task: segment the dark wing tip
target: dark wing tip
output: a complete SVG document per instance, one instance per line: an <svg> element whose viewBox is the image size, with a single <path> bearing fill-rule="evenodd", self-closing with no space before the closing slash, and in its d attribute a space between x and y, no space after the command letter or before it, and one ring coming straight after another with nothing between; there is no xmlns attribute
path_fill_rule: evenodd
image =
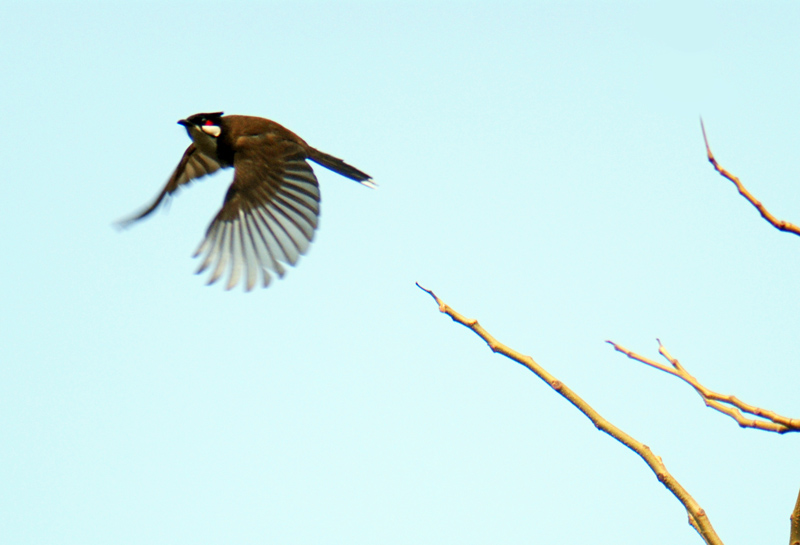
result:
<svg viewBox="0 0 800 545"><path fill-rule="evenodd" d="M112 223L112 227L116 230L121 232L127 229L132 223L136 221L135 219L127 218L122 220L118 220Z"/></svg>
<svg viewBox="0 0 800 545"><path fill-rule="evenodd" d="M114 226L119 230L123 230L127 228L132 224L142 219L150 214L160 205L164 198L166 192L162 192L151 205L146 208L141 212L130 217L121 219L114 223Z"/></svg>

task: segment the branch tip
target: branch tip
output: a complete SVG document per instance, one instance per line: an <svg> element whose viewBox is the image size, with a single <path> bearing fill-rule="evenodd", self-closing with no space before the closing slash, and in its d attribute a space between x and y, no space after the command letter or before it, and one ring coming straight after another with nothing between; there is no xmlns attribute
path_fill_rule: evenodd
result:
<svg viewBox="0 0 800 545"><path fill-rule="evenodd" d="M702 132L707 153L708 160L713 162L713 155L711 151L706 132L703 121L701 116L700 120Z"/></svg>
<svg viewBox="0 0 800 545"><path fill-rule="evenodd" d="M708 159L717 173L734 184L741 196L745 198L760 214L767 222L777 229L800 236L800 227L784 220L780 220L767 210L762 203L753 196L741 182L737 177L718 164L710 149L704 127L701 119L701 124L707 152Z"/></svg>
<svg viewBox="0 0 800 545"><path fill-rule="evenodd" d="M419 282L415 282L415 284L418 288L427 293L438 302L438 298L432 290L429 290L420 285Z"/></svg>
<svg viewBox="0 0 800 545"><path fill-rule="evenodd" d="M428 294L432 297L439 307L440 312L447 312L446 306L432 290L427 289L422 286L417 282L414 284L420 289Z"/></svg>

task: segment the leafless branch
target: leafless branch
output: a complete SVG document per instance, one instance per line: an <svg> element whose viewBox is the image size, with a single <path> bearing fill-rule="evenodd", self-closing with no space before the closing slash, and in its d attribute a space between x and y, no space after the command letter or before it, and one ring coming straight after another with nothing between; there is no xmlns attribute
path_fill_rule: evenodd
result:
<svg viewBox="0 0 800 545"><path fill-rule="evenodd" d="M763 218L779 230L791 233L800 236L800 227L797 226L787 221L778 219L767 210L759 200L758 200L746 189L738 178L719 165L710 148L703 123L701 118L701 125L707 153L708 160L719 174L734 183L739 193L757 209Z"/></svg>
<svg viewBox="0 0 800 545"><path fill-rule="evenodd" d="M529 369L586 416L601 431L609 435L639 455L655 474L658 480L680 501L687 511L689 522L708 545L722 545L722 542L714 530L705 512L694 499L667 470L660 457L653 454L650 448L619 429L604 418L585 401L536 362L529 356L522 354L499 342L480 325L476 319L468 319L447 305L432 291L424 288L417 283L418 287L430 295L438 305L440 312L447 314L454 321L468 328L485 341L493 352L499 353Z"/></svg>
<svg viewBox="0 0 800 545"><path fill-rule="evenodd" d="M800 545L800 492L794 509L790 518L791 522L790 545Z"/></svg>
<svg viewBox="0 0 800 545"><path fill-rule="evenodd" d="M659 353L667 360L668 364L661 363L645 357L611 341L606 341L618 351L632 359L675 376L679 378L694 388L701 397L707 406L731 417L743 428L747 427L780 433L795 432L800 431L800 419L793 419L782 416L772 411L759 408L744 402L732 395L724 395L713 391L700 384L698 380L686 371L679 361L671 355L659 340ZM757 418L747 418L745 414L753 416Z"/></svg>

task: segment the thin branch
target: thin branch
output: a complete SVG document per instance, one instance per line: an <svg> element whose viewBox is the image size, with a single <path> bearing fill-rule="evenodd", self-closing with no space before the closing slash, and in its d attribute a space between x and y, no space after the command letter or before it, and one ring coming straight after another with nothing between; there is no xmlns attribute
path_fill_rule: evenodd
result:
<svg viewBox="0 0 800 545"><path fill-rule="evenodd" d="M710 148L703 123L701 118L701 125L707 153L708 160L719 174L734 183L739 193L757 209L763 218L779 230L791 233L800 236L800 227L797 226L787 221L778 219L767 210L759 200L758 200L746 189L738 178L719 165Z"/></svg>
<svg viewBox="0 0 800 545"><path fill-rule="evenodd" d="M791 522L790 545L800 545L800 494L798 494L798 498L794 509L790 518Z"/></svg>
<svg viewBox="0 0 800 545"><path fill-rule="evenodd" d="M659 339L659 352L670 364L666 365L647 358L611 341L607 341L614 349L632 359L675 376L679 378L694 388L707 406L731 417L743 428L752 428L779 433L796 432L800 431L800 419L793 419L782 416L772 411L759 408L744 402L732 395L723 395L706 388L681 365L679 361L670 354ZM757 418L747 418L745 414L753 416Z"/></svg>
<svg viewBox="0 0 800 545"><path fill-rule="evenodd" d="M468 328L485 341L493 352L499 353L529 369L586 416L601 431L609 435L639 455L655 474L658 479L682 504L686 509L690 523L708 545L722 545L722 542L714 530L705 512L694 499L667 470L660 457L653 454L650 448L619 429L604 418L585 401L574 392L548 372L529 356L522 354L499 342L480 325L476 319L468 319L447 305L432 291L423 288L418 282L416 285L431 296L439 307L440 312L447 314L454 321Z"/></svg>

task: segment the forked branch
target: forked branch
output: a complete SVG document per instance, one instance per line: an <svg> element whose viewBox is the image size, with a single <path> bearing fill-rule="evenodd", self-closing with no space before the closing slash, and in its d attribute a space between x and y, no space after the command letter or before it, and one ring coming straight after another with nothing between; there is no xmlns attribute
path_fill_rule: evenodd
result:
<svg viewBox="0 0 800 545"><path fill-rule="evenodd" d="M765 208L762 203L758 200L746 189L738 178L719 165L710 148L703 123L701 118L701 126L705 143L708 159L717 172L735 185L739 193L757 209L763 218L779 230L791 233L800 236L800 227L797 226L787 221L778 219Z"/></svg>
<svg viewBox="0 0 800 545"><path fill-rule="evenodd" d="M731 395L720 394L705 387L682 366L678 360L671 355L658 339L660 354L667 360L668 364L663 363L647 358L611 341L606 341L618 351L632 359L675 376L679 378L694 388L707 406L731 417L743 428L752 428L779 433L796 432L800 431L800 419L793 419L782 416L772 411L763 409L746 403Z"/></svg>
<svg viewBox="0 0 800 545"><path fill-rule="evenodd" d="M418 287L430 295L438 305L440 312L447 314L454 321L468 328L485 341L493 352L499 353L529 369L586 416L599 429L612 437L639 455L654 473L660 482L680 501L687 511L689 522L701 536L707 544L722 545L722 542L714 530L705 512L694 499L667 470L660 457L654 455L650 448L627 434L604 418L583 399L547 371L529 356L520 353L498 341L481 326L476 319L468 319L447 305L433 292L424 288L417 283Z"/></svg>

